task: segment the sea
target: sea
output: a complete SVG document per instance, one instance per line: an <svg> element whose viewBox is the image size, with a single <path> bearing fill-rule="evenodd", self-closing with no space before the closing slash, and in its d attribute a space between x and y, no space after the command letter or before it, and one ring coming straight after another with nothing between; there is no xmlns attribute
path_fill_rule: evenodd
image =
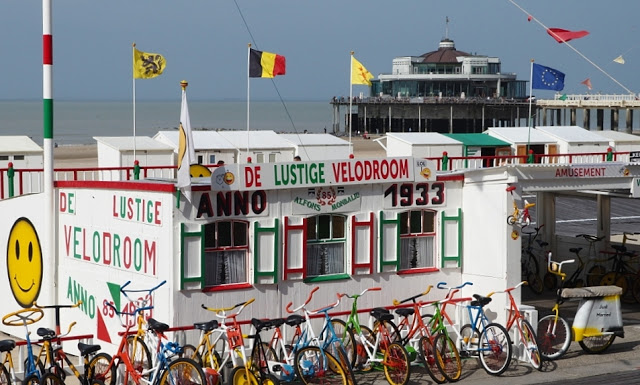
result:
<svg viewBox="0 0 640 385"><path fill-rule="evenodd" d="M95 144L94 136L147 136L152 137L159 131L177 129L180 117L181 101L135 101L135 126L134 122L134 102L128 101L54 101L53 137L55 145ZM319 133L332 132L333 122L333 111L329 100L324 101L296 101L292 102L270 101L251 101L247 115L247 101L188 101L189 112L192 129L229 130L270 130L280 133ZM43 145L43 101L0 101L0 135L28 135L38 144Z"/></svg>

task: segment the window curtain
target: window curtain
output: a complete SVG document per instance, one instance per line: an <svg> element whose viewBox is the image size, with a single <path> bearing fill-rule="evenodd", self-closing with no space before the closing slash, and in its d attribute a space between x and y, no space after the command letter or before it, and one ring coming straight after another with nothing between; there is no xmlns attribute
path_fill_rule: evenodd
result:
<svg viewBox="0 0 640 385"><path fill-rule="evenodd" d="M403 270L417 268L432 267L434 264L433 247L434 241L433 237L410 237L401 239L401 248L400 269Z"/></svg>
<svg viewBox="0 0 640 385"><path fill-rule="evenodd" d="M315 276L344 273L345 268L344 253L344 243L324 243L320 244L309 244L307 248L307 276Z"/></svg>

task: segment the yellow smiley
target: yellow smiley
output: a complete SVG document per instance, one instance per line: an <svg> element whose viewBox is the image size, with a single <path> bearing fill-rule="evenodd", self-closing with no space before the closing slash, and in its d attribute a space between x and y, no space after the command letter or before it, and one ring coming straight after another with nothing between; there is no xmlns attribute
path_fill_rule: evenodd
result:
<svg viewBox="0 0 640 385"><path fill-rule="evenodd" d="M192 178L197 177L210 177L212 173L211 172L208 168L202 165L198 164L194 164L190 166L190 175Z"/></svg>
<svg viewBox="0 0 640 385"><path fill-rule="evenodd" d="M29 219L22 217L15 222L10 232L7 247L7 269L11 290L18 304L25 308L31 307L38 296L41 288L43 271L42 251L37 233L33 225Z"/></svg>

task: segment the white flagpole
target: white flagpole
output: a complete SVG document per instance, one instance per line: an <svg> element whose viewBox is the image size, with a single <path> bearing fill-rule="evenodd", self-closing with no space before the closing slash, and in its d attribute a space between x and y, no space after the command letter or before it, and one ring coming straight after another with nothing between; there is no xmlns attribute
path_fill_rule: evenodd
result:
<svg viewBox="0 0 640 385"><path fill-rule="evenodd" d="M250 149L249 143L250 133L249 135L250 129L250 63L251 47L251 43L248 44L247 67L247 151L246 156L249 157L249 147ZM241 159L238 159L238 163L240 163Z"/></svg>
<svg viewBox="0 0 640 385"><path fill-rule="evenodd" d="M349 146L350 154L353 154L352 145L351 134L352 136L352 99L353 101L352 92L352 87L353 85L352 80L353 72L352 74L353 66L353 59L354 51L351 51L350 60L350 72L349 81L350 85L349 104L349 118L348 122L349 128Z"/></svg>
<svg viewBox="0 0 640 385"><path fill-rule="evenodd" d="M135 74L134 72L135 70L132 65L132 79L133 87L132 85L133 95L133 160L135 163L136 157L136 101ZM132 56L135 55L135 48L136 44L134 43L133 42L132 52ZM135 59L134 62L135 64Z"/></svg>
<svg viewBox="0 0 640 385"><path fill-rule="evenodd" d="M530 139L531 131L533 123L532 122L532 101L533 97L532 93L533 73L533 65L534 61L535 60L531 59L530 72L530 82L529 103L528 124L528 129L527 152L527 156L529 155Z"/></svg>

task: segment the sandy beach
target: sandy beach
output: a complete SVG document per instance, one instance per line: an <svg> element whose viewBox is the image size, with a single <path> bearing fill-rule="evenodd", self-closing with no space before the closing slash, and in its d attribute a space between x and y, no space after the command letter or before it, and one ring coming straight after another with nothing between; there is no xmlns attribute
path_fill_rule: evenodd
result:
<svg viewBox="0 0 640 385"><path fill-rule="evenodd" d="M97 150L97 145L94 144L90 145L71 145L59 146L54 148L54 168L93 167L98 167ZM382 137L373 135L368 140L361 137L352 137L352 141L354 148L354 157L363 159L367 158L386 157L386 152L375 139Z"/></svg>

